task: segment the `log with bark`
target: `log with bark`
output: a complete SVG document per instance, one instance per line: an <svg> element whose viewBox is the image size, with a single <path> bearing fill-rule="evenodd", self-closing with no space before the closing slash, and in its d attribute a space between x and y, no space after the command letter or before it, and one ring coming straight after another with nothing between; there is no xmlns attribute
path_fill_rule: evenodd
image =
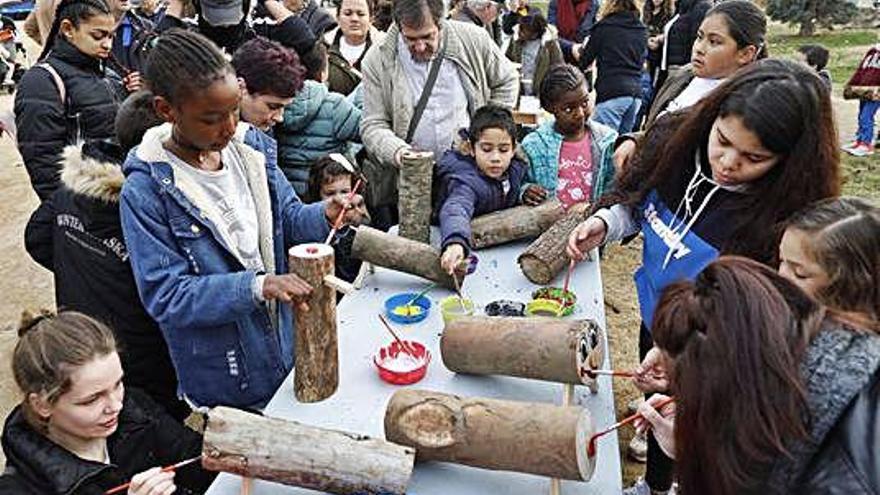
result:
<svg viewBox="0 0 880 495"><path fill-rule="evenodd" d="M579 407L564 407L541 403L517 402L484 398L465 398L438 392L406 389L395 392L386 409L384 424L386 439L399 444L415 447L418 460L450 462L488 469L520 472L571 480L590 480L595 466L595 459L587 455L587 443L593 432L594 426L587 410Z"/></svg>
<svg viewBox="0 0 880 495"><path fill-rule="evenodd" d="M491 213L474 218L471 224L472 236L472 248L480 249L510 242L521 239L537 237L549 228L558 220L564 216L565 212L560 202L554 198L536 206L520 206Z"/></svg>
<svg viewBox="0 0 880 495"><path fill-rule="evenodd" d="M427 244L418 242L384 232L365 226L358 226L352 248L352 255L356 258L372 264L422 277L449 289L455 289L455 284L452 277L441 269L440 262L440 251Z"/></svg>
<svg viewBox="0 0 880 495"><path fill-rule="evenodd" d="M432 187L434 164L434 154L430 152L407 151L402 154L398 185L399 197L398 201L399 219L399 233L402 237L425 243L430 243L430 223L432 208Z"/></svg>
<svg viewBox="0 0 880 495"><path fill-rule="evenodd" d="M334 274L334 252L331 246L323 244L304 244L292 247L288 252L290 271L311 285L313 289L306 302L308 309L297 308L294 312L296 337L295 348L294 388L296 397L300 402L317 402L330 397L338 388L338 342L336 322L336 291L323 282L326 276Z"/></svg>
<svg viewBox="0 0 880 495"><path fill-rule="evenodd" d="M537 239L519 256L518 261L524 275L533 283L543 285L549 284L553 279L570 261L566 254L566 247L569 236L578 224L584 220L589 207L587 203L579 203L571 207L562 219L556 222Z"/></svg>
<svg viewBox="0 0 880 495"><path fill-rule="evenodd" d="M414 464L415 452L410 448L360 435L314 427L287 420L266 417L226 407L216 407L209 412L204 437L202 464L206 469L233 473L248 478L257 478L334 494L405 494Z"/></svg>
<svg viewBox="0 0 880 495"><path fill-rule="evenodd" d="M471 316L457 318L447 324L443 332L440 343L441 357L445 366L452 372L481 375L501 375L563 383L589 385L595 390L595 381L587 371L600 368L604 360L604 338L602 328L592 320L564 320L549 318L497 317Z"/></svg>

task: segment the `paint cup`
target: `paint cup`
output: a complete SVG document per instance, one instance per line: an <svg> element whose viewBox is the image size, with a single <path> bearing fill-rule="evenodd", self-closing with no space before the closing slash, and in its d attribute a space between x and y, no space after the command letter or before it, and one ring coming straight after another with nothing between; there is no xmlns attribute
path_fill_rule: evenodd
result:
<svg viewBox="0 0 880 495"><path fill-rule="evenodd" d="M560 317L562 312L562 306L559 301L551 299L536 299L526 304L526 315L531 316L556 317Z"/></svg>
<svg viewBox="0 0 880 495"><path fill-rule="evenodd" d="M414 300L416 293L401 293L393 296L386 300L384 304L385 312L386 316L393 322L401 324L408 324L420 322L428 316L431 306L430 300L426 296L421 296ZM408 302L413 308L406 308Z"/></svg>
<svg viewBox="0 0 880 495"><path fill-rule="evenodd" d="M396 385L406 385L416 383L424 377L431 359L431 353L421 343L406 340L405 344L414 354L410 355L403 351L399 343L395 341L389 345L381 348L373 357L373 362L377 369L380 378L385 382Z"/></svg>
<svg viewBox="0 0 880 495"><path fill-rule="evenodd" d="M468 299L461 299L457 296L449 296L440 301L440 307L444 323L446 324L461 316L469 316L474 314L474 303Z"/></svg>
<svg viewBox="0 0 880 495"><path fill-rule="evenodd" d="M573 313L577 299L576 295L570 290L564 292L562 288L554 287L543 287L533 292L531 297L535 300L553 300L563 305L562 313L558 316L568 316Z"/></svg>

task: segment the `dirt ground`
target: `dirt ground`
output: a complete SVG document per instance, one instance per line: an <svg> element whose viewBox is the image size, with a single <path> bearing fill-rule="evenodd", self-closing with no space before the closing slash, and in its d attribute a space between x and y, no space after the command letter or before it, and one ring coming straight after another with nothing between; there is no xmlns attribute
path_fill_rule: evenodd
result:
<svg viewBox="0 0 880 495"><path fill-rule="evenodd" d="M5 254L0 260L0 358L0 417L4 418L19 399L19 394L12 380L9 364L16 337L14 329L22 310L53 306L53 285L51 274L34 263L25 252L23 242L24 225L39 202L30 187L27 175L20 158L12 143L6 136L0 142L0 250ZM608 320L608 330L613 363L616 368L632 368L638 361L638 332L639 320L634 286L631 277L639 258L640 242L635 242L628 246L614 246L606 251L603 262L603 274ZM853 102L835 100L842 141L848 140L853 134L857 110ZM626 403L637 395L635 388L620 380L615 386L619 418L626 414ZM624 479L627 484L641 474L644 465L626 462L624 466ZM625 450L632 433L631 428L620 432L621 456L625 458ZM0 96L0 112L8 110L12 104L11 96ZM0 452L0 462L5 461Z"/></svg>

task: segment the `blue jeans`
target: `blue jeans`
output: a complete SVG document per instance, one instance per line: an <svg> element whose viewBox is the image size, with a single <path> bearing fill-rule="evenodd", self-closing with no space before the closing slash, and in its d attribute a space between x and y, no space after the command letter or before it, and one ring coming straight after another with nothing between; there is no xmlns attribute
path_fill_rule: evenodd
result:
<svg viewBox="0 0 880 495"><path fill-rule="evenodd" d="M880 101L863 100L860 100L858 122L857 141L871 144L874 137L874 117L880 107Z"/></svg>
<svg viewBox="0 0 880 495"><path fill-rule="evenodd" d="M620 134L628 133L632 131L635 125L641 102L641 98L625 96L627 97L619 97L604 101L596 105L595 111L592 120L605 125L615 130Z"/></svg>

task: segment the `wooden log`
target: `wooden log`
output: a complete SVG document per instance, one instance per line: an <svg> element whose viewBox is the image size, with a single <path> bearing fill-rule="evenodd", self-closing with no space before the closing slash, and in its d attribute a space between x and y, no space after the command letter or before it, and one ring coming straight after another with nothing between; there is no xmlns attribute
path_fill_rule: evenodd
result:
<svg viewBox="0 0 880 495"><path fill-rule="evenodd" d="M445 366L453 372L480 375L502 375L562 383L591 385L596 381L587 374L588 370L599 369L604 361L604 341L602 328L592 320L564 320L549 318L539 318L464 316L455 319L446 325L440 341L441 358Z"/></svg>
<svg viewBox="0 0 880 495"><path fill-rule="evenodd" d="M384 422L386 439L399 444L415 447L418 460L449 462L489 469L520 472L573 480L590 480L595 466L595 459L587 456L587 443L594 428L587 410L579 407L564 407L541 403L518 402L481 398L463 398L443 393L402 388L393 395L387 406Z"/></svg>
<svg viewBox="0 0 880 495"><path fill-rule="evenodd" d="M295 345L294 389L297 400L301 402L314 402L321 401L331 396L338 388L338 341L336 323L336 290L324 283L325 277L334 273L334 253L332 247L324 244L302 244L291 248L288 252L290 271L314 287L307 301L308 309L294 311L296 337Z"/></svg>
<svg viewBox="0 0 880 495"><path fill-rule="evenodd" d="M365 226L358 226L352 248L352 255L365 262L422 277L449 289L455 289L455 284L452 277L442 270L440 263L440 251L426 244L390 234Z"/></svg>
<svg viewBox="0 0 880 495"><path fill-rule="evenodd" d="M291 421L266 417L226 407L216 407L209 412L203 447L203 466L208 470L229 472L248 478L256 478L336 494L404 494L414 465L415 452L410 448L365 436L310 426Z"/></svg>
<svg viewBox="0 0 880 495"><path fill-rule="evenodd" d="M434 156L432 152L407 151L402 154L398 185L399 197L398 201L399 219L399 236L428 244L430 240L430 223L432 207L432 187L434 163Z"/></svg>
<svg viewBox="0 0 880 495"><path fill-rule="evenodd" d="M536 206L520 206L499 211L477 217L471 222L472 238L472 248L479 249L494 246L521 239L537 237L549 228L558 220L564 216L565 212L560 202L554 198Z"/></svg>
<svg viewBox="0 0 880 495"><path fill-rule="evenodd" d="M537 239L519 256L518 261L524 275L533 283L543 285L549 284L553 279L570 261L568 256L564 254L568 240L570 234L579 223L584 220L589 205L585 203L580 203L571 207L563 218L557 221Z"/></svg>

